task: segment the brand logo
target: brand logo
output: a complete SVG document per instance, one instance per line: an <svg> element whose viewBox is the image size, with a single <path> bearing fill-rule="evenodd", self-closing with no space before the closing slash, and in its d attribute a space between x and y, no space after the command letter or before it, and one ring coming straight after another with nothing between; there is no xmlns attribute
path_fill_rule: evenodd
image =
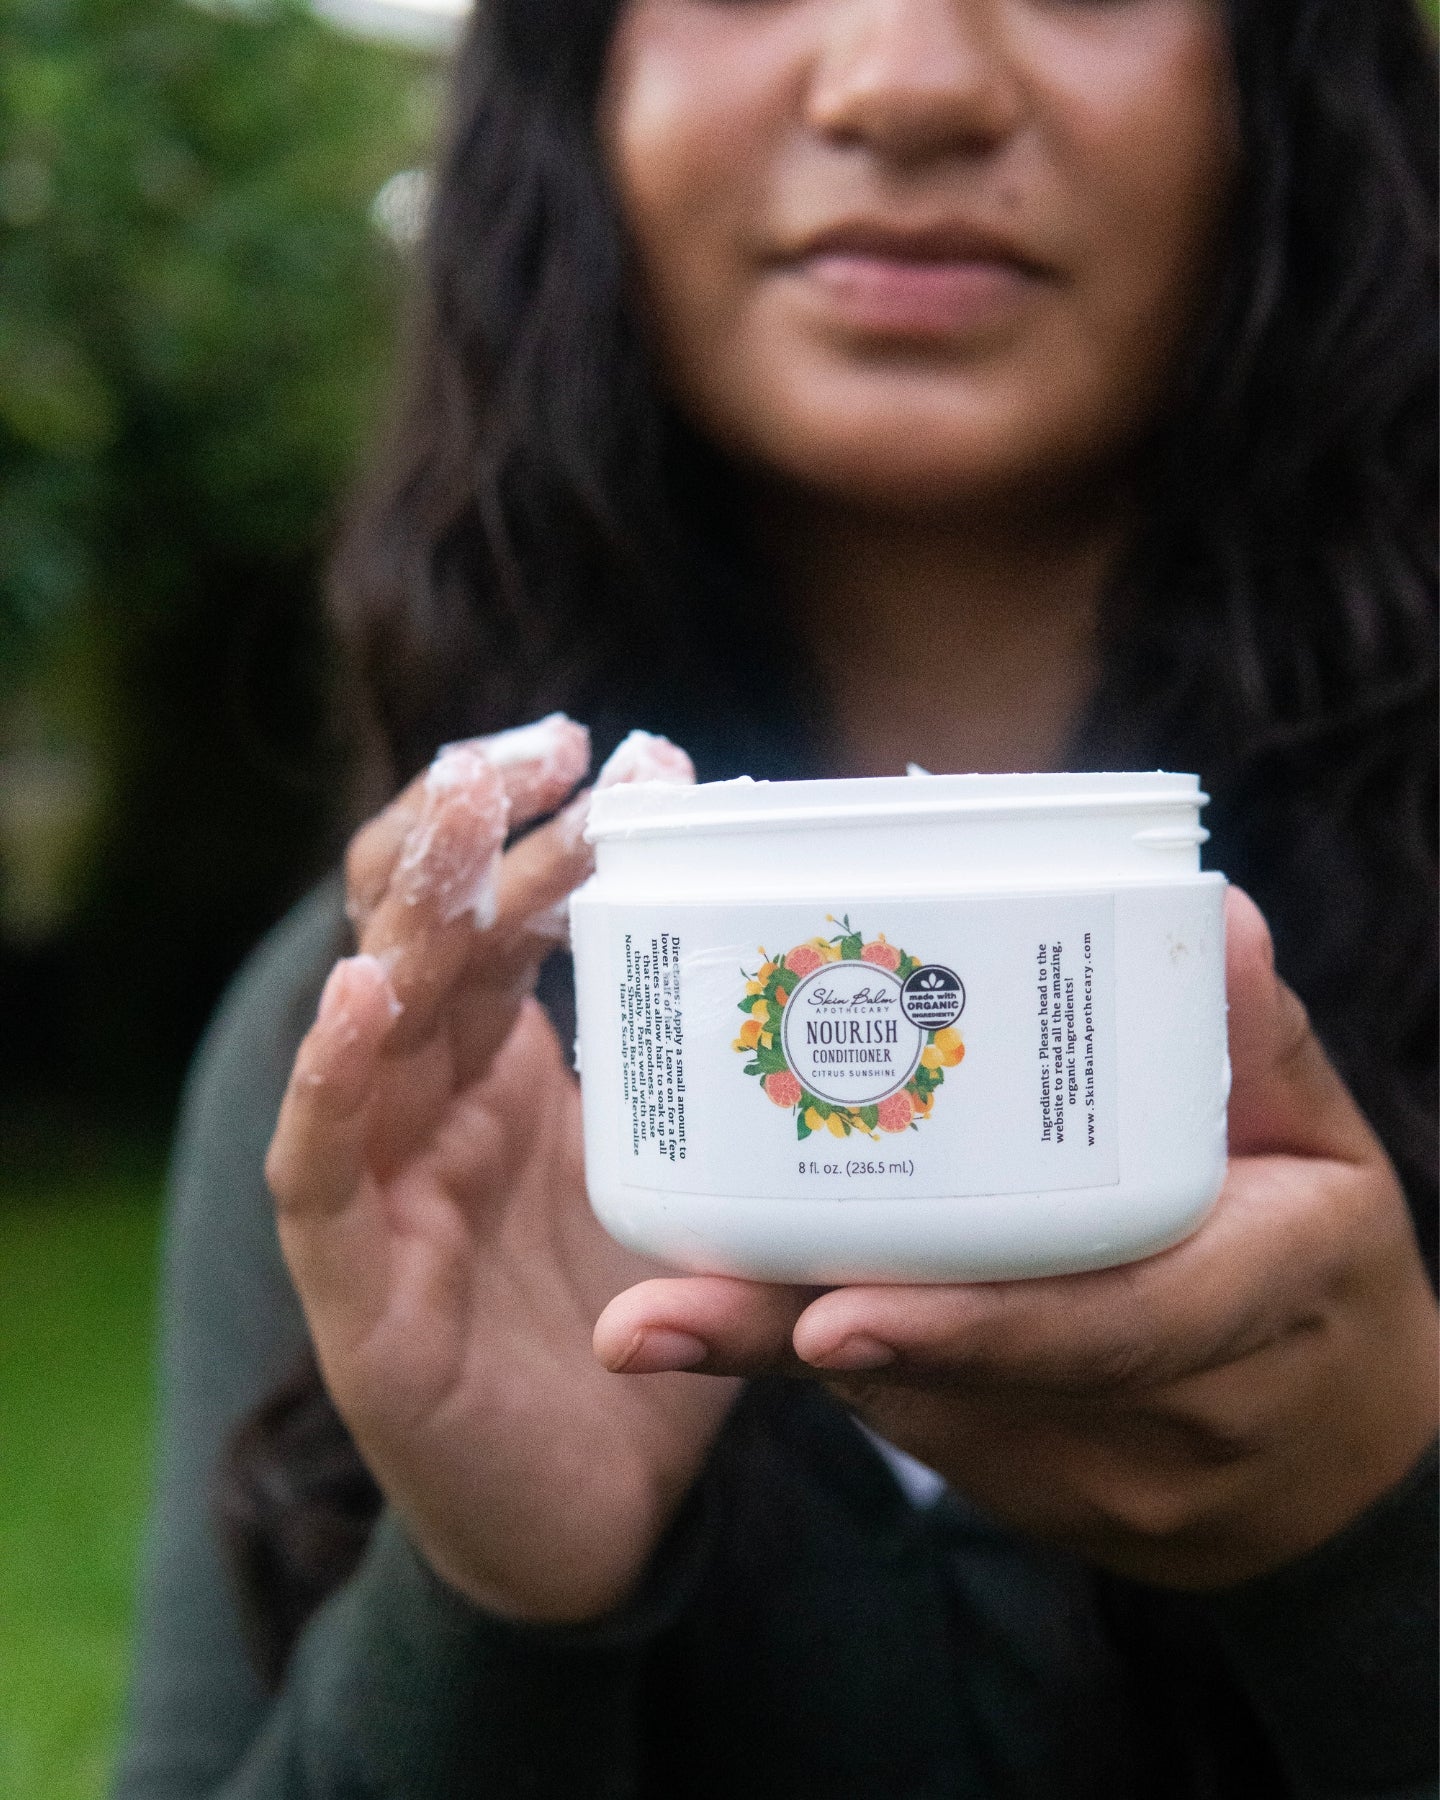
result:
<svg viewBox="0 0 1440 1800"><path fill-rule="evenodd" d="M858 960L823 966L798 982L782 1014L782 1046L788 1066L808 1092L841 1106L854 1107L876 1103L905 1086L919 1063L926 1034L901 1011L903 985L896 973Z"/></svg>
<svg viewBox="0 0 1440 1800"><path fill-rule="evenodd" d="M749 1055L744 1074L757 1078L771 1102L793 1111L800 1139L823 1127L837 1137L907 1131L929 1116L946 1071L959 1066L966 1049L954 1025L965 1005L964 983L945 965L924 963L880 934L871 939L852 927L847 914L834 937L815 937L774 958L761 947L759 969L745 976L745 996L738 1004L746 1019L732 1048Z"/></svg>

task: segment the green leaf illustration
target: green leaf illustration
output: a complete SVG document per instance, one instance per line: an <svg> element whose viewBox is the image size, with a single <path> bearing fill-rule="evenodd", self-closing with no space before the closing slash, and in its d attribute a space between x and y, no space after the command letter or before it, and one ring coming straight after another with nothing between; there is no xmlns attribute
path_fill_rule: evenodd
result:
<svg viewBox="0 0 1440 1800"><path fill-rule="evenodd" d="M842 958L848 960L856 960L860 958L863 942L861 934L854 933L839 939Z"/></svg>
<svg viewBox="0 0 1440 1800"><path fill-rule="evenodd" d="M868 1105L859 1109L858 1114L859 1118L864 1125L871 1130L875 1130L878 1126L878 1107L874 1105Z"/></svg>

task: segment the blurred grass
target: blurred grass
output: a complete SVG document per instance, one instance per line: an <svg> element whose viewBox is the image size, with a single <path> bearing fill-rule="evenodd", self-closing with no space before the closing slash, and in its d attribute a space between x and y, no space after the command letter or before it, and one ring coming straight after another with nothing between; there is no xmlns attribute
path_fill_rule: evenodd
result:
<svg viewBox="0 0 1440 1800"><path fill-rule="evenodd" d="M105 1789L123 1695L139 1538L148 1485L152 1396L151 1349L160 1182L157 1175L126 1174L75 1180L60 1188L0 1189L0 1796L5 1800L97 1800Z"/></svg>

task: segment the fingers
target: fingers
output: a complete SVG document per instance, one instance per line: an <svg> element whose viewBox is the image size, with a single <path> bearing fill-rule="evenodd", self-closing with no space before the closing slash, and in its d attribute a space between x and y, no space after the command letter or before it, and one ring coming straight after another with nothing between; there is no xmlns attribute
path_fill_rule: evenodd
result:
<svg viewBox="0 0 1440 1800"><path fill-rule="evenodd" d="M509 806L508 821L511 831L553 810L578 786L589 766L589 733L560 713L514 730L443 747L430 767L353 837L346 859L348 911L361 931L384 899L402 864L414 871L425 869L427 836L448 794L463 807L466 787L483 763L495 771ZM600 789L631 781L693 782L694 770L689 755L663 737L633 730L607 759L594 784ZM566 812L562 832L567 848L576 850L574 886L589 872L588 852L581 850L587 802L583 796ZM472 867L462 873L475 883L470 902L479 904L482 925L487 896L482 880L484 870ZM465 882L454 879L452 897L465 909ZM547 934L553 938L563 934L553 919Z"/></svg>
<svg viewBox="0 0 1440 1800"><path fill-rule="evenodd" d="M494 915L486 928L487 942L476 965L481 978L502 970L504 962L542 959L557 944L568 940L568 897L594 870L594 853L585 836L591 793L584 791L552 819L509 848L498 871ZM599 771L594 786L596 791L632 781L658 780L679 785L694 781L694 769L688 754L667 739L635 730L619 745ZM511 986L510 976L503 974L499 985Z"/></svg>
<svg viewBox="0 0 1440 1800"><path fill-rule="evenodd" d="M361 950L382 960L404 1011L392 1044L395 1049L411 1050L435 1032L470 953L477 918L492 919L496 905L501 852L509 824L509 800L499 774L486 759L460 746L443 753L429 771L420 808L395 863L386 891L360 932Z"/></svg>
<svg viewBox="0 0 1440 1800"><path fill-rule="evenodd" d="M540 720L508 731L447 746L437 754L437 763L456 751L484 758L499 774L510 805L510 828L523 826L553 810L582 782L590 764L589 731L559 712ZM431 787L432 765L354 836L346 857L348 911L359 929L384 896L401 853L417 823ZM638 730L630 733L607 759L595 782L603 789L628 781L657 780L684 784L694 781L694 768L686 752L662 737Z"/></svg>
<svg viewBox="0 0 1440 1800"><path fill-rule="evenodd" d="M452 1012L452 1038L458 1076L464 1080L481 1074L511 1028L519 1001L530 991L541 963L557 946L568 942L568 897L592 872L595 854L584 836L591 795L583 792L558 814L512 846L499 863L493 916L484 932L472 940L463 980L457 985ZM596 789L634 780L693 781L693 767L687 754L665 739L634 731L607 761L596 778Z"/></svg>
<svg viewBox="0 0 1440 1800"><path fill-rule="evenodd" d="M769 1370L864 1376L883 1383L935 1383L958 1388L1105 1395L1161 1385L1240 1358L1314 1326L1348 1254L1343 1187L1354 1178L1341 1164L1321 1164L1318 1177L1304 1164L1265 1159L1234 1169L1220 1203L1201 1232L1168 1252L1121 1268L1055 1278L945 1286L849 1286L822 1292L710 1278L649 1281L616 1298L596 1328L596 1352L607 1366L631 1372L683 1367L750 1375ZM668 1332L690 1338L683 1361L668 1361Z"/></svg>
<svg viewBox="0 0 1440 1800"><path fill-rule="evenodd" d="M347 1329L362 1330L381 1306L393 1261L393 1242L374 1181L367 1179L373 1157L376 1102L384 1087L385 1053L401 1010L386 969L378 959L363 954L337 963L326 984L314 1023L299 1049L266 1161L266 1177L277 1204L277 1224L282 1251L318 1341L336 1341L318 1322L345 1321Z"/></svg>
<svg viewBox="0 0 1440 1800"><path fill-rule="evenodd" d="M818 1298L797 1321L793 1344L800 1358L815 1367L838 1372L883 1371L897 1379L934 1378L951 1383L1046 1388L1058 1392L1103 1394L1156 1386L1233 1361L1316 1325L1347 1255L1350 1173L1342 1165L1264 1160L1233 1166L1221 1200L1201 1231L1169 1251L1119 1268L1046 1279L929 1288L855 1287L836 1289Z"/></svg>
<svg viewBox="0 0 1440 1800"><path fill-rule="evenodd" d="M1285 1154L1362 1161L1378 1159L1383 1155L1365 1121L1314 1034L1303 1005L1276 973L1272 939L1259 909L1241 890L1231 887L1226 899L1226 968L1232 1085L1229 1113L1231 1155Z"/></svg>
<svg viewBox="0 0 1440 1800"><path fill-rule="evenodd" d="M346 850L345 861L346 911L358 934L382 899L403 846L414 825L424 799L426 777L422 774L354 834Z"/></svg>
<svg viewBox="0 0 1440 1800"><path fill-rule="evenodd" d="M364 1171L368 1103L374 1088L382 1051L401 1009L383 964L363 954L335 964L322 994L316 1018L297 1055L266 1161L266 1177L282 1213L324 1215L344 1207L357 1190Z"/></svg>
<svg viewBox="0 0 1440 1800"><path fill-rule="evenodd" d="M471 740L468 746L482 754L501 775L510 804L512 826L521 826L554 810L583 780L590 766L590 742L588 729L558 712L536 721L492 736Z"/></svg>
<svg viewBox="0 0 1440 1800"><path fill-rule="evenodd" d="M585 839L591 793L583 792L551 820L508 850L499 877L491 937L502 943L531 939L530 948L543 954L568 937L568 896L588 877L594 866L593 848ZM686 752L663 737L636 730L626 737L602 766L593 785L596 791L631 782L656 781L682 785L694 782L694 766Z"/></svg>
<svg viewBox="0 0 1440 1800"><path fill-rule="evenodd" d="M706 1373L753 1373L778 1367L798 1368L790 1343L794 1323L814 1291L722 1277L653 1279L626 1290L609 1303L596 1324L593 1341L597 1358L614 1372L649 1373L663 1370L703 1368Z"/></svg>
<svg viewBox="0 0 1440 1800"><path fill-rule="evenodd" d="M1235 1092L1231 1115L1235 1154L1219 1204L1198 1233L1166 1252L1123 1267L1049 1279L949 1286L849 1286L807 1298L801 1291L712 1279L648 1282L615 1299L596 1329L596 1353L612 1368L630 1371L687 1368L742 1374L801 1366L841 1378L860 1375L882 1386L932 1383L984 1394L1037 1392L1096 1398L1177 1384L1322 1329L1335 1295L1357 1262L1393 1182L1382 1154L1311 1032L1302 1007L1275 974L1269 934L1254 904L1237 891L1228 901L1227 950ZM1373 1181L1356 1163L1374 1161Z"/></svg>
<svg viewBox="0 0 1440 1800"><path fill-rule="evenodd" d="M589 795L584 795L508 851L500 862L492 922L483 933L470 933L451 998L449 1020L456 1079L462 1082L481 1076L513 1026L520 1005L532 989L541 964L556 947L568 941L568 896L593 867L593 853L583 835Z"/></svg>
<svg viewBox="0 0 1440 1800"><path fill-rule="evenodd" d="M574 802L508 850L499 874L494 917L489 934L499 944L519 943L533 937L543 952L568 935L568 896L587 878L594 866L593 850L584 837L589 808L590 792L583 792Z"/></svg>
<svg viewBox="0 0 1440 1800"><path fill-rule="evenodd" d="M450 1028L459 1080L476 1077L504 1040L545 956L568 936L568 895L591 871L594 853L583 837L589 801L583 794L504 853L510 829L552 809L571 791L589 763L588 733L559 714L514 731L446 747L423 777L354 840L349 859L350 904L363 951L384 961L403 1014L390 1046L398 1052L413 1050L443 1027ZM597 786L632 780L692 781L691 759L664 738L633 731L600 770Z"/></svg>
<svg viewBox="0 0 1440 1800"><path fill-rule="evenodd" d="M635 729L616 748L601 769L595 784L597 788L603 789L629 782L658 781L679 785L687 785L695 781L694 765L687 753L666 738Z"/></svg>
<svg viewBox="0 0 1440 1800"><path fill-rule="evenodd" d="M396 867L437 787L483 759L497 774L509 805L509 823L513 830L555 809L584 778L590 763L589 731L558 712L524 727L443 747L430 767L353 838L346 859L348 911L360 930L386 894Z"/></svg>
<svg viewBox="0 0 1440 1800"><path fill-rule="evenodd" d="M424 908L441 925L448 925L467 911L482 929L493 919L498 868L497 861L511 822L511 803L501 775L485 753L468 745L454 745L441 752L426 773L421 808L400 850L382 906L397 902L402 908Z"/></svg>

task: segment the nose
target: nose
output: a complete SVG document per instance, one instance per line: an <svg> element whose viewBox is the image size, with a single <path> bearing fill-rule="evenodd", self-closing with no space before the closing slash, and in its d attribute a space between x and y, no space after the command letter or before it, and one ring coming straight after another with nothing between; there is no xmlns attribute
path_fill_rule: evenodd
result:
<svg viewBox="0 0 1440 1800"><path fill-rule="evenodd" d="M838 143L862 145L891 161L906 163L992 148L1012 132L1023 114L1023 86L1006 49L1001 0L835 0L812 69L807 111L812 127Z"/></svg>

